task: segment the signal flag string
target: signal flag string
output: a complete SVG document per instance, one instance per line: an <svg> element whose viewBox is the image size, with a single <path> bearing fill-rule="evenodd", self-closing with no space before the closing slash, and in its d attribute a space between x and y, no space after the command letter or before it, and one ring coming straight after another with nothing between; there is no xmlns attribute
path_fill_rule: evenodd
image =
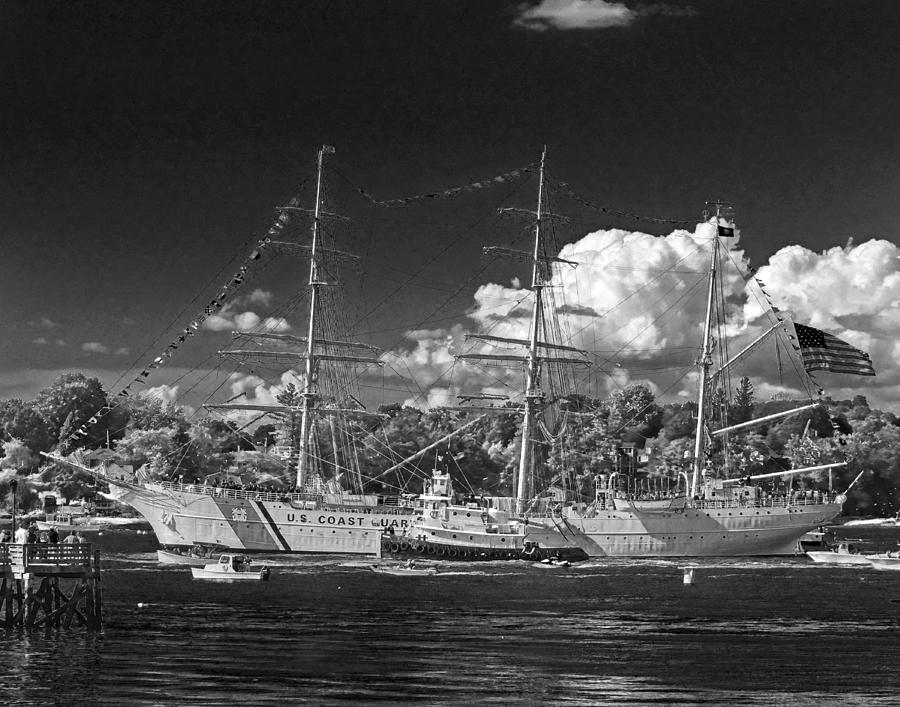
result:
<svg viewBox="0 0 900 707"><path fill-rule="evenodd" d="M290 221L290 211L281 211L265 237L258 241L254 249L244 260L231 279L224 283L218 292L203 309L166 348L161 351L134 379L114 396L75 431L65 438L66 444L87 436L91 427L123 403L130 394L132 387L136 384L145 385L154 370L166 364L179 348L183 344L199 330L202 324L224 306L225 301L241 288L252 265L261 258L265 249L269 247L273 237L279 235ZM293 197L287 206L296 207L299 203L299 197Z"/></svg>

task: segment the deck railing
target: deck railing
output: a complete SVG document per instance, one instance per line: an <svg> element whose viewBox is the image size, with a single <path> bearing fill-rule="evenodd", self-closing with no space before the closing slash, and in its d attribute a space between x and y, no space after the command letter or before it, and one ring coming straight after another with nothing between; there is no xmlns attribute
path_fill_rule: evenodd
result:
<svg viewBox="0 0 900 707"><path fill-rule="evenodd" d="M288 503L301 507L305 503L311 504L311 508L316 507L320 504L330 504L329 497L333 494L324 494L297 492L280 492L233 488L204 484L194 484L178 482L163 481L158 483L165 489L172 491L202 494L219 498L224 498ZM379 496L379 505L398 509L398 512L408 505L403 499L395 496ZM353 502L354 494L348 494L346 498L342 498L339 494L335 494L345 505L353 505L366 506L362 503L357 504Z"/></svg>

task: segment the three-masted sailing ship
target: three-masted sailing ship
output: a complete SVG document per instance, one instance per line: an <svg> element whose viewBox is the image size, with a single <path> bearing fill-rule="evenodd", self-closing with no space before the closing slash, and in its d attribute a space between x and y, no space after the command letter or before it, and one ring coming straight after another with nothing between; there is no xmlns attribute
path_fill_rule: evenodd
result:
<svg viewBox="0 0 900 707"><path fill-rule="evenodd" d="M546 306L555 263L577 266L553 256L544 243L542 225L547 215L543 205L545 151L541 164L532 252L507 254L529 261L532 269L531 294L533 305L528 339L471 336L525 349L519 356L473 353L459 358L496 359L525 366L524 401L514 410L522 416L521 449L513 498L456 502L449 472L436 469L422 496L424 514L401 539L389 538L384 548L471 559L577 557L649 557L760 556L796 554L800 536L838 516L846 495L827 492L774 495L765 492L760 483L772 478L817 473L843 464L826 464L740 478L724 478L724 470L713 469L710 440L811 407L815 404L734 426L714 425L709 406L719 377L732 360L713 372L714 298L720 294L719 269L725 241L734 236L733 218L724 218L720 204L706 219L712 230L703 339L697 364L699 382L696 426L690 472L679 472L680 493L651 498L627 492L618 473L595 475L592 496L553 498L534 486L538 442L546 446L552 431L539 419L553 411L561 393L548 394L546 387L564 367L590 365L588 353L549 336L560 330L550 322L555 308Z"/></svg>
<svg viewBox="0 0 900 707"><path fill-rule="evenodd" d="M354 492L341 489L335 481L326 484L317 469L323 458L315 433L318 419L323 421L328 444L339 436L338 428L344 421L369 415L350 389L359 377L353 372L361 366L380 366L377 349L365 343L340 340L340 325L322 314L334 285L327 278L340 262L357 258L323 243L322 219L329 216L324 207L323 173L325 159L334 149L324 145L319 151L315 204L312 211L311 244L269 242L269 246L309 257L309 308L305 338L276 332L235 332L235 337L261 345L270 341L277 349L251 348L229 349L219 353L243 361L267 360L292 365L302 364L302 389L282 406L229 403L204 406L216 410L249 410L277 415L300 424L290 459L296 466L296 484L291 491L247 489L225 485L142 478L140 472L132 480L103 475L101 470L88 468L110 486L108 496L137 510L151 525L161 545L171 548L207 546L239 551L379 554L383 531L401 532L410 526L415 511L409 496L364 493L360 482ZM340 307L331 302L331 314ZM339 468L328 476L341 476Z"/></svg>

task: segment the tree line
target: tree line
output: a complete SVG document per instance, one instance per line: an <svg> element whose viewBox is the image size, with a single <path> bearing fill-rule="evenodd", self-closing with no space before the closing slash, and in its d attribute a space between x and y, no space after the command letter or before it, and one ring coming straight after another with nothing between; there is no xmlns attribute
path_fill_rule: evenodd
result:
<svg viewBox="0 0 900 707"><path fill-rule="evenodd" d="M434 466L449 469L459 490L480 495L511 495L521 448L520 414L500 407L418 460L419 474L405 466L385 475L385 470L475 418L476 414L437 408L425 411L392 403L359 418L354 424L353 474L349 473L346 450L326 442L337 438L327 418L314 422L320 440L315 451L325 475L368 480L367 491L421 492L423 475ZM865 471L844 508L849 515L895 515L900 508L896 491L900 477L900 421L894 413L871 408L863 395L849 400L822 399L815 408L727 435L706 438L704 450L716 475L729 478L844 461L848 465L833 472L834 489L843 490L860 471ZM534 488L554 487L570 494L589 494L596 476L622 469L623 450L634 450L640 461L629 483L651 487L688 470L693 454L697 407L693 402L659 404L647 385L631 385L605 400L575 394L556 402L535 452L543 475ZM272 446L297 449L298 416L285 415L247 430L215 416L190 419L178 405L149 395L128 396L92 425L79 446L88 450L109 447L118 463L135 467L156 478L217 479L235 478L282 487L293 484L295 470L286 460L270 454ZM99 380L77 372L62 375L30 401L14 399L0 401L0 497L7 506L11 479L19 479L19 500L25 510L35 505L39 490L53 490L68 499L91 495L96 491L90 475L40 456L40 452L70 453L65 440L107 403L108 395ZM717 389L711 399L713 428L741 423L798 406L795 400L756 401L751 381L743 377L731 395ZM825 485L828 473L823 470L790 482L801 485ZM299 392L288 387L278 398L285 405L297 404Z"/></svg>

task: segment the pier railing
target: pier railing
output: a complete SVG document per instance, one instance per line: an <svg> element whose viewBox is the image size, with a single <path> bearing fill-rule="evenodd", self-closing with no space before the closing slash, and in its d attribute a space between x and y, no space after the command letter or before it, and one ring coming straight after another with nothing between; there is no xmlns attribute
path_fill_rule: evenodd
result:
<svg viewBox="0 0 900 707"><path fill-rule="evenodd" d="M55 567L67 569L91 567L94 558L93 545L89 543L67 544L44 543L32 544L21 544L10 543L0 545L0 566L10 566L19 571L27 571L39 567L43 569L50 567Z"/></svg>
<svg viewBox="0 0 900 707"><path fill-rule="evenodd" d="M88 543L66 544L46 543L32 544L0 543L0 628L68 628L73 625L83 625L89 630L99 630L102 626L102 599L100 569L100 552L93 549L93 545Z"/></svg>

